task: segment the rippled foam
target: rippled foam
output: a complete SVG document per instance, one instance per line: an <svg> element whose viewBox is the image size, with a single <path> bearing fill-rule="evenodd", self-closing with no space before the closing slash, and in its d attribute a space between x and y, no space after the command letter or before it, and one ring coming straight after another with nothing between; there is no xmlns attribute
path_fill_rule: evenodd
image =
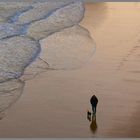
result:
<svg viewBox="0 0 140 140"><path fill-rule="evenodd" d="M33 7L33 8L25 12L18 17L17 22L19 24L25 24L30 23L34 21L40 20L44 18L46 18L50 15L51 15L52 12L64 6L69 4L70 3L72 2L70 1L57 1L59 2L53 1L49 1L41 3L39 2L32 5Z"/></svg>
<svg viewBox="0 0 140 140"><path fill-rule="evenodd" d="M36 2L37 3L27 2L26 3L20 2L12 2L4 3L0 2L0 112L2 112L6 109L10 107L20 96L23 90L24 85L24 81L34 78L38 74L44 72L48 70L57 69L73 69L82 67L92 56L95 50L94 40L90 37L90 33L82 27L78 25L82 19L84 15L84 6L82 2L75 0L54 0L52 1L48 0L42 3ZM42 49L40 54L39 56L40 49Z"/></svg>
<svg viewBox="0 0 140 140"><path fill-rule="evenodd" d="M30 3L18 2L0 2L0 22L8 22L11 17L20 12L25 10L29 5L30 7Z"/></svg>
<svg viewBox="0 0 140 140"><path fill-rule="evenodd" d="M76 2L64 7L57 10L51 14L48 18L37 21L32 23L29 27L28 32L28 36L32 37L38 40L46 37L51 34L60 30L74 25L79 23L83 17L84 13L84 6L82 2Z"/></svg>
<svg viewBox="0 0 140 140"><path fill-rule="evenodd" d="M1 23L0 26L0 39L1 39L12 36L16 35L20 35L23 30L23 27L19 25L15 25L8 23Z"/></svg>
<svg viewBox="0 0 140 140"><path fill-rule="evenodd" d="M82 67L92 56L95 50L95 44L89 33L86 29L78 25L73 27L65 29L60 32L55 33L50 36L42 41L41 43L42 45L42 52L40 57L47 62L48 62L49 67L53 69L73 69Z"/></svg>
<svg viewBox="0 0 140 140"><path fill-rule="evenodd" d="M0 41L0 82L2 82L12 78L18 78L22 73L24 69L32 60L36 55L40 49L39 44L35 41L26 37L20 37L16 36L18 37L14 37Z"/></svg>

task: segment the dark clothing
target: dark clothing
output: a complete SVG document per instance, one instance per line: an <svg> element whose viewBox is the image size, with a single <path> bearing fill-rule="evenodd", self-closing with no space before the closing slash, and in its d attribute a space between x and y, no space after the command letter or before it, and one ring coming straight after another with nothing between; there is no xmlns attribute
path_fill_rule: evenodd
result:
<svg viewBox="0 0 140 140"><path fill-rule="evenodd" d="M90 100L90 102L92 106L93 113L96 114L96 109L98 101L97 97L94 95L93 95Z"/></svg>
<svg viewBox="0 0 140 140"><path fill-rule="evenodd" d="M96 96L94 95L93 95L90 100L90 103L94 106L96 106L98 102L98 100Z"/></svg>

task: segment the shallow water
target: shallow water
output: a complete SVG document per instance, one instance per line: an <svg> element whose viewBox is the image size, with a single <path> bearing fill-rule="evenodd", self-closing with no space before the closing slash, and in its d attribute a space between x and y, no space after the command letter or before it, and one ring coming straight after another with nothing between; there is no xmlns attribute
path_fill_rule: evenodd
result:
<svg viewBox="0 0 140 140"><path fill-rule="evenodd" d="M34 79L26 82L24 92L19 100L8 110L7 114L0 122L0 136L3 137L140 137L140 124L139 119L140 111L139 84L140 80L139 73L140 65L139 67L140 31L140 3L107 3L87 4L86 9L85 18L80 24L89 30L96 43L97 48L93 58L86 66L81 69L68 71L62 70L56 71L58 70L49 71L38 76ZM91 110L89 100L92 94L92 91L95 92L99 100L97 111L96 120L92 123L87 120L86 115L87 109ZM47 66L42 68L41 59L38 59L39 63L43 71ZM28 76L24 78L28 79Z"/></svg>
<svg viewBox="0 0 140 140"><path fill-rule="evenodd" d="M60 2L56 0L57 1L35 2L22 2L22 4L19 2L16 3L12 2L0 2L0 82L4 87L10 80L19 79L23 82L28 79L28 80L34 78L36 75L49 69L75 69L81 67L92 57L95 47L94 40L92 39L88 30L79 25L79 23L83 18L85 9L84 7L84 3L80 1L73 1L75 0L67 1L65 0ZM2 111L15 102L10 100L7 103L8 97L3 98L3 94L6 92L2 89L0 96L4 103L1 105ZM89 42L86 48L86 53L84 43ZM81 52L81 56L78 57L77 53ZM64 40L66 32L68 34ZM45 57L43 56L43 52L45 52ZM42 45L42 39L44 43ZM14 93L12 97L15 97ZM83 40L82 42L79 40ZM12 83L11 86L12 89ZM9 95L12 96L12 94Z"/></svg>

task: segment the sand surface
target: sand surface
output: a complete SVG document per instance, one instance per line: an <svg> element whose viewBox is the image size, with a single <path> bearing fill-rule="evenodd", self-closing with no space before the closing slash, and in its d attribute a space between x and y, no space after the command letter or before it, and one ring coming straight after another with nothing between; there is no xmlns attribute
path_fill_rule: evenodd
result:
<svg viewBox="0 0 140 140"><path fill-rule="evenodd" d="M24 92L18 101L6 112L6 116L0 121L0 137L140 137L140 98L139 94L140 76L140 67L139 63L140 59L140 3L98 3L96 4L86 4L86 8L85 17L81 23L81 25L88 29L96 43L96 51L89 63L82 68L77 70L58 70L48 71L39 75L34 79L30 80L25 83ZM87 109L91 110L89 100L92 95L92 91L95 92L99 100L98 108L97 109L96 122L92 123L87 120L86 115Z"/></svg>

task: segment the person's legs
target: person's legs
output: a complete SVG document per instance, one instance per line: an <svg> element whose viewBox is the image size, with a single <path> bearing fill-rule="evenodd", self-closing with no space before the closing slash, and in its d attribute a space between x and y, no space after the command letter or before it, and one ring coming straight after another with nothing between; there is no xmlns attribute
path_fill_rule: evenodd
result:
<svg viewBox="0 0 140 140"><path fill-rule="evenodd" d="M96 106L95 104L94 111L95 109L95 115L96 113Z"/></svg>
<svg viewBox="0 0 140 140"><path fill-rule="evenodd" d="M92 108L93 114L96 114L96 105L92 105Z"/></svg>
<svg viewBox="0 0 140 140"><path fill-rule="evenodd" d="M94 106L92 104L92 109L94 115L96 112L96 110Z"/></svg>

